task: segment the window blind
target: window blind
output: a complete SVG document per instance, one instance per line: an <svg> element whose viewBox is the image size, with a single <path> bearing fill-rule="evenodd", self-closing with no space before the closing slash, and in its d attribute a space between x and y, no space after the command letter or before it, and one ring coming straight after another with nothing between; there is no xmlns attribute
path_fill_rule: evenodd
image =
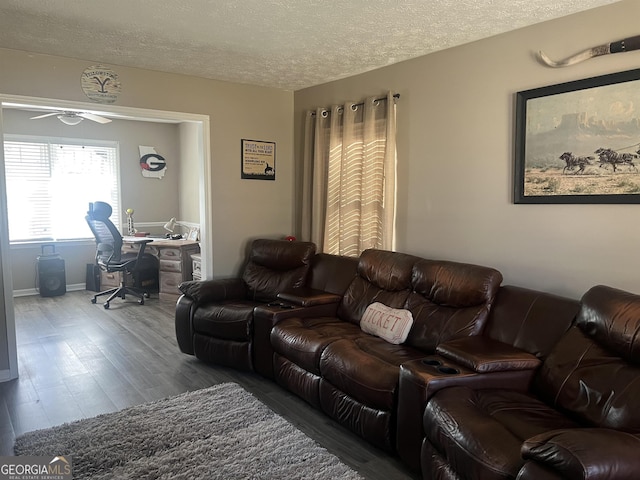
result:
<svg viewBox="0 0 640 480"><path fill-rule="evenodd" d="M93 237L84 219L90 202L98 200L108 202L113 208L112 221L118 226L120 222L118 158L118 143L67 139L54 139L6 135L4 143L9 229L9 241L46 241Z"/></svg>

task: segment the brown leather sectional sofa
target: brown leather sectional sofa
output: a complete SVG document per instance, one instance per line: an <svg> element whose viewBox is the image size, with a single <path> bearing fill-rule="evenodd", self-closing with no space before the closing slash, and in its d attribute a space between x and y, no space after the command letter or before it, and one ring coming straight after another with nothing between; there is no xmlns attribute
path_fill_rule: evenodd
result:
<svg viewBox="0 0 640 480"><path fill-rule="evenodd" d="M582 302L514 286L500 286L503 277L493 268L453 262L430 260L395 252L367 250L357 259L317 253L312 243L258 240L253 243L242 278L185 283L176 310L176 333L181 350L209 362L253 370L274 380L370 442L397 455L412 469L421 470L425 479L485 479L628 478L640 465L629 452L640 452L640 370L636 366L640 358L640 296L598 286L586 293ZM360 322L371 303L411 311L414 323L405 341L399 345L362 331Z"/></svg>

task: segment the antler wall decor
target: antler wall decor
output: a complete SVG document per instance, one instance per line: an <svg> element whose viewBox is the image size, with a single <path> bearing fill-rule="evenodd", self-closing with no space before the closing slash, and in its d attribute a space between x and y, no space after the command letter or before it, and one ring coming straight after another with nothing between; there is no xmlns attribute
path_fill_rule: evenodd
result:
<svg viewBox="0 0 640 480"><path fill-rule="evenodd" d="M548 66L555 68L573 65L597 56L631 51L640 49L640 35L631 37L618 41L605 44L588 49L571 56L563 60L557 61L553 61L543 52L539 50L539 59Z"/></svg>

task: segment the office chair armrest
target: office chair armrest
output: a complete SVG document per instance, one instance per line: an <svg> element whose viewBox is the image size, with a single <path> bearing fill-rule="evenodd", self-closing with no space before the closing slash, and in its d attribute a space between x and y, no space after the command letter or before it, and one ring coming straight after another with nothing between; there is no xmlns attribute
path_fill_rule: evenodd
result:
<svg viewBox="0 0 640 480"><path fill-rule="evenodd" d="M181 283L178 287L181 292L188 297L194 299L196 303L206 303L224 300L246 298L247 292L247 287L243 280L238 278L230 278L228 279L220 279L197 281L189 281Z"/></svg>
<svg viewBox="0 0 640 480"><path fill-rule="evenodd" d="M141 258L145 253L145 249L147 244L153 242L153 239L150 239L142 237L137 237L134 239L129 239L128 238L127 243L138 246L137 259Z"/></svg>
<svg viewBox="0 0 640 480"><path fill-rule="evenodd" d="M122 267L128 271L137 271L142 264L143 259L152 257L153 256L145 252L145 248L147 244L152 242L154 240L140 237L133 240L128 240L127 244L136 245L137 247L137 251L133 250L122 254L119 261L113 263L113 268L117 269ZM108 269L112 264L111 257L107 263Z"/></svg>

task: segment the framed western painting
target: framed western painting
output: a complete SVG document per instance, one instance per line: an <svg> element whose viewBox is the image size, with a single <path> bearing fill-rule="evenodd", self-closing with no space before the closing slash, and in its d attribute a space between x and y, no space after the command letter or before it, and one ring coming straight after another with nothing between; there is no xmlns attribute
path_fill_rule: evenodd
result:
<svg viewBox="0 0 640 480"><path fill-rule="evenodd" d="M640 203L640 69L518 92L516 96L516 122L514 184L514 203Z"/></svg>
<svg viewBox="0 0 640 480"><path fill-rule="evenodd" d="M243 139L241 141L241 179L252 179L275 180L275 142L262 141Z"/></svg>

